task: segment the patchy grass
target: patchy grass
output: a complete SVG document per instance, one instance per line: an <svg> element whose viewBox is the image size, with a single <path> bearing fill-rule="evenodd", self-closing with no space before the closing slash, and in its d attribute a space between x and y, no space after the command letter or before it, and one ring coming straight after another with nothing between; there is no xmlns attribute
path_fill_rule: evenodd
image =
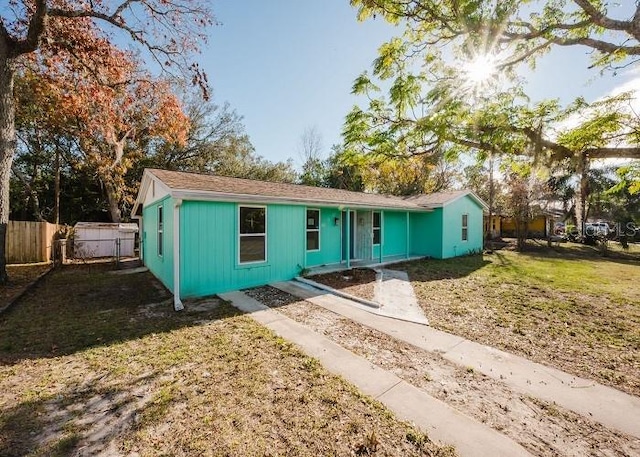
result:
<svg viewBox="0 0 640 457"><path fill-rule="evenodd" d="M418 298L430 322L434 327L519 354L536 361L555 366L578 375L593 379L640 396L640 276L640 262L629 260L604 258L594 254L595 250L569 246L556 250L539 249L528 252L497 251L492 255L412 262L394 266L408 272Z"/></svg>
<svg viewBox="0 0 640 457"><path fill-rule="evenodd" d="M16 297L32 282L52 267L50 263L38 263L34 264L7 265L7 271L9 278L9 283L5 285L0 286L0 309L4 308L8 303Z"/></svg>
<svg viewBox="0 0 640 457"><path fill-rule="evenodd" d="M388 456L417 455L454 455L451 449L437 447L416 429L395 419L381 404L359 393L353 386L325 371L321 364L216 297L187 304L187 312L173 313L169 294L147 273L114 275L101 265L71 266L52 273L0 320L0 455L14 456L69 455L80 452L86 455L98 453L150 455L309 455L365 455Z"/></svg>

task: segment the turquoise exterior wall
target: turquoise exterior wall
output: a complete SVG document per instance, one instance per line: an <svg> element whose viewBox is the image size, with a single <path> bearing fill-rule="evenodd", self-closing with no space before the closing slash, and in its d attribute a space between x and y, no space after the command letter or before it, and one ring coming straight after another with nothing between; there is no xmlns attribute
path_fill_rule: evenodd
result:
<svg viewBox="0 0 640 457"><path fill-rule="evenodd" d="M306 215L306 208L302 206L286 205L267 205L267 262L243 265L238 261L238 205L234 203L216 202L184 201L181 208L181 294L185 297L206 295L262 285L277 281L288 280L298 275L305 262L306 236L304 223Z"/></svg>
<svg viewBox="0 0 640 457"><path fill-rule="evenodd" d="M315 207L307 207L310 209L320 209L320 251L314 251L306 252L306 262L305 267L309 267L339 263L341 260L341 230L341 211L337 208ZM306 228L305 221L306 214L300 222L302 230ZM339 221L337 226L334 221L336 217Z"/></svg>
<svg viewBox="0 0 640 457"><path fill-rule="evenodd" d="M443 212L443 208L437 208L431 212L423 213L411 213L410 217L411 256L428 256L434 258L442 258Z"/></svg>
<svg viewBox="0 0 640 457"><path fill-rule="evenodd" d="M143 206L143 241L144 257L143 262L149 269L169 290L173 291L173 212L174 202L169 196L151 204ZM158 233L157 229L158 221L158 207L163 205L163 256L158 256Z"/></svg>
<svg viewBox="0 0 640 457"><path fill-rule="evenodd" d="M384 257L391 256L406 255L407 251L407 219L406 212L387 211L383 211L382 246Z"/></svg>
<svg viewBox="0 0 640 457"><path fill-rule="evenodd" d="M184 201L180 207L180 293L182 297L196 297L262 285L277 281L288 280L299 274L302 268L341 263L343 220L337 226L334 219L342 217L339 208L319 207L308 207L312 209L320 209L320 251L306 252L306 207L299 205L274 204L264 205L267 209L267 262L240 265L238 255L238 204L230 202ZM482 207L469 197L464 197L432 212L410 212L407 225L407 211L381 211L381 246L369 246L372 261L378 261L382 250L382 260L407 255L407 246L409 255L447 258L482 249ZM173 215L174 201L169 197L143 207L143 236L144 263L165 286L173 291ZM162 256L158 256L157 219L160 204L164 209L164 251ZM462 214L468 214L468 241L462 241ZM367 226L367 236L371 235L371 227Z"/></svg>
<svg viewBox="0 0 640 457"><path fill-rule="evenodd" d="M483 245L483 209L475 200L468 196L465 196L446 205L443 209L443 245L442 258L448 258L467 254L472 251L477 251L482 249ZM462 214L468 214L468 241L462 241Z"/></svg>

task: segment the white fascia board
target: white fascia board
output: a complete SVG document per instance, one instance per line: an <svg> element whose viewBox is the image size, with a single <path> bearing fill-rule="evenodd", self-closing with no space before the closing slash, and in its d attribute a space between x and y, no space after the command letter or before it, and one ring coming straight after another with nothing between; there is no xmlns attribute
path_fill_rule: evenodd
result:
<svg viewBox="0 0 640 457"><path fill-rule="evenodd" d="M132 209L132 215L135 215L139 206L149 205L171 194L171 189L158 178L151 173L145 170L141 181L141 185L133 208ZM147 201L146 197L153 182L156 190L156 195L159 196L151 201Z"/></svg>
<svg viewBox="0 0 640 457"><path fill-rule="evenodd" d="M171 193L172 197L186 200L209 201L217 201L239 203L284 204L300 205L309 206L325 206L340 207L354 209L378 210L378 209L399 211L420 212L430 212L430 208L418 207L413 208L350 203L334 201L313 199L294 199L287 197L279 197L215 192L211 191L194 191L179 189L173 189Z"/></svg>
<svg viewBox="0 0 640 457"><path fill-rule="evenodd" d="M473 199L484 209L482 210L488 210L488 205L473 192L471 191L466 191L466 192L454 198L443 203L434 204L428 206L434 208L438 208L446 206L464 197L470 196Z"/></svg>

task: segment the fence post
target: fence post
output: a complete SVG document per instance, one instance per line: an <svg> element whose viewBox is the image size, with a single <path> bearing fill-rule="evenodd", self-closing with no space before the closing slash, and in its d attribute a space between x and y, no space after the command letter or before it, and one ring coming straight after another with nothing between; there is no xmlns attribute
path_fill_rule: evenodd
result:
<svg viewBox="0 0 640 457"><path fill-rule="evenodd" d="M115 239L116 261L116 268L119 269L120 265L120 239L119 237Z"/></svg>

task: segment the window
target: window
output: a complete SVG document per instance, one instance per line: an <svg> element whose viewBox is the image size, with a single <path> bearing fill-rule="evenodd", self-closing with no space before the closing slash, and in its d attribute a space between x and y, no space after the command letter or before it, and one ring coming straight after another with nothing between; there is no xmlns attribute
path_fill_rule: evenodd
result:
<svg viewBox="0 0 640 457"><path fill-rule="evenodd" d="M240 206L239 211L239 263L249 263L262 262L266 261L266 207L248 207Z"/></svg>
<svg viewBox="0 0 640 457"><path fill-rule="evenodd" d="M157 235L157 239L158 243L157 252L158 256L163 256L163 206L158 206L158 214Z"/></svg>
<svg viewBox="0 0 640 457"><path fill-rule="evenodd" d="M307 251L316 251L320 250L320 210L314 209L308 209L306 213L306 247Z"/></svg>
<svg viewBox="0 0 640 457"><path fill-rule="evenodd" d="M373 236L373 245L378 245L380 244L381 234L381 213L379 212L373 212L373 220L372 224Z"/></svg>
<svg viewBox="0 0 640 457"><path fill-rule="evenodd" d="M467 241L468 239L468 215L463 213L462 218L462 241Z"/></svg>

